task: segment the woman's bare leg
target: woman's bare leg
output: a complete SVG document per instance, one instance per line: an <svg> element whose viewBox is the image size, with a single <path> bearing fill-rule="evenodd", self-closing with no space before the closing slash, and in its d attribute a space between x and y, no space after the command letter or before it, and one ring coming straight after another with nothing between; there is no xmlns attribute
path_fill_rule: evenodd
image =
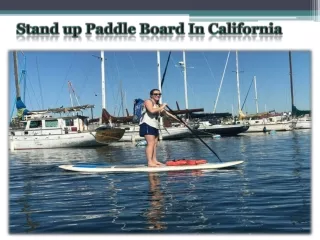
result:
<svg viewBox="0 0 320 240"><path fill-rule="evenodd" d="M156 137L153 135L145 135L145 138L147 142L146 151L146 155L149 168L150 167L155 167L159 165L155 163L153 159L155 144L156 146Z"/></svg>
<svg viewBox="0 0 320 240"><path fill-rule="evenodd" d="M155 137L155 141L153 153L152 158L152 162L158 165L163 165L162 163L157 160L157 155L156 157L157 150L157 146L159 137L157 137L159 136Z"/></svg>

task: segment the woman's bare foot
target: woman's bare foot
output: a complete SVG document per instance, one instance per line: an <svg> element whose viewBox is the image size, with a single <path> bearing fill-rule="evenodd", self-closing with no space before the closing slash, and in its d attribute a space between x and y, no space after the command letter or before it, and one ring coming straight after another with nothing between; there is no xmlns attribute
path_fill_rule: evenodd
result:
<svg viewBox="0 0 320 240"><path fill-rule="evenodd" d="M148 167L159 167L159 165L155 163L151 162L153 163L148 163Z"/></svg>
<svg viewBox="0 0 320 240"><path fill-rule="evenodd" d="M159 166L163 166L164 164L156 160L152 160L152 163L158 165Z"/></svg>

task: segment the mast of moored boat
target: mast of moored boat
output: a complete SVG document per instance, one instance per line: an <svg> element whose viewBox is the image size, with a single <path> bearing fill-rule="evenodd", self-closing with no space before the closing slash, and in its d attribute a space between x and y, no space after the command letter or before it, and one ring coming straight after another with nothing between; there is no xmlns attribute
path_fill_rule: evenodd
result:
<svg viewBox="0 0 320 240"><path fill-rule="evenodd" d="M225 73L227 65L228 65L228 61L230 53L230 52L229 50L227 57L227 58L224 69L221 81L220 80L220 85L218 91L217 97L215 102L214 107L213 113L216 113L216 108L218 101L220 93L220 92L224 78Z"/></svg>
<svg viewBox="0 0 320 240"><path fill-rule="evenodd" d="M101 51L101 82L102 98L102 109L106 109L106 104L105 87L105 68L104 63L105 65L104 61L105 61L104 55L104 51Z"/></svg>
<svg viewBox="0 0 320 240"><path fill-rule="evenodd" d="M238 100L238 109L240 115L241 109L240 94L239 78L239 74L238 63L238 51L236 51L236 76L237 84Z"/></svg>
<svg viewBox="0 0 320 240"><path fill-rule="evenodd" d="M160 91L161 92L162 92L161 83L162 79L161 78L161 74L160 59L160 53L161 52L157 51L157 62L158 78L158 87ZM163 126L163 120L161 116L160 118L160 128L164 127ZM162 96L160 96L159 103L162 104ZM160 130L160 134L159 139L162 140L162 134Z"/></svg>
<svg viewBox="0 0 320 240"><path fill-rule="evenodd" d="M161 83L161 74L160 59L160 53L161 52L157 51L157 62L158 78L158 87L160 91L161 92L162 92ZM159 100L160 105L162 102L162 95Z"/></svg>
<svg viewBox="0 0 320 240"><path fill-rule="evenodd" d="M294 102L293 87L292 72L292 68L291 55L291 51L289 51L289 63L290 73L289 71L290 78L291 94L291 109L292 119L294 116Z"/></svg>
<svg viewBox="0 0 320 240"><path fill-rule="evenodd" d="M255 96L256 110L257 115L259 111L258 110L258 104L257 89L256 80L256 76L254 76L254 80L255 90Z"/></svg>
<svg viewBox="0 0 320 240"><path fill-rule="evenodd" d="M16 98L20 97L20 88L19 83L18 72L18 68L17 53L16 51L13 51L14 68L15 83L16 89Z"/></svg>
<svg viewBox="0 0 320 240"><path fill-rule="evenodd" d="M187 85L187 74L186 70L187 70L186 64L186 60L185 51L183 51L183 68L184 78L184 82L185 98L185 106L187 110L188 108L188 100Z"/></svg>

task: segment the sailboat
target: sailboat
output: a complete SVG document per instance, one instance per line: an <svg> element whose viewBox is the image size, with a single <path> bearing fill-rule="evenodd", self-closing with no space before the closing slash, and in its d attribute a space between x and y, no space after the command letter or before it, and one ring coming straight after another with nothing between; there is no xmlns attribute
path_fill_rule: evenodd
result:
<svg viewBox="0 0 320 240"><path fill-rule="evenodd" d="M242 133L246 132L249 128L249 126L241 123L233 123L230 119L232 118L230 113L215 113L216 105L218 101L219 94L222 83L222 80L220 86L218 93L217 100L215 104L214 111L213 113L209 113L191 114L192 118L196 119L200 119L199 120L200 127L196 130L200 133L197 134L203 135L203 133L216 134L216 135L227 136L235 136L241 133ZM184 76L186 83L186 72ZM186 71L186 67L184 65L184 71ZM185 52L184 54L184 62L185 60ZM228 62L229 55L228 53L228 57L227 60ZM239 95L240 94L238 90L238 97ZM186 85L185 83L185 87L186 89ZM240 97L239 100L240 102Z"/></svg>
<svg viewBox="0 0 320 240"><path fill-rule="evenodd" d="M237 77L238 99L239 121L238 119L237 123L243 123L249 126L249 129L245 133L267 132L272 131L292 131L292 123L284 116L279 116L270 114L270 112L259 113L258 106L258 102L256 82L256 76L254 76L253 80L255 87L255 97L256 109L257 113L250 115L245 115L242 110L240 103L240 88L239 84L238 63L238 53L236 50L236 63L237 71L236 69Z"/></svg>
<svg viewBox="0 0 320 240"><path fill-rule="evenodd" d="M244 122L245 122L250 126L247 132L248 133L266 132L273 131L290 131L294 128L292 128L292 123L289 121L288 116L281 114L271 113L274 111L266 112L260 112L259 114L258 101L257 93L256 80L256 76L254 76L253 80L255 87L255 96L256 110L256 114L246 115L241 116Z"/></svg>
<svg viewBox="0 0 320 240"><path fill-rule="evenodd" d="M29 111L21 99L18 77L17 52L13 51L15 83L16 89L16 104L18 116L11 122L9 130L9 150L15 150L38 149L56 148L87 147L101 146L118 141L124 134L124 129L107 129L96 131L90 131L88 128L88 116L78 115L82 110L94 108L94 105L85 104L85 105L41 110ZM61 113L71 113L69 112L78 113L74 116L56 117L50 114Z"/></svg>
<svg viewBox="0 0 320 240"><path fill-rule="evenodd" d="M299 110L294 104L293 86L292 71L292 66L291 51L289 51L289 59L290 77L291 95L292 115L292 123L294 128L297 129L311 129L311 122L312 124L311 117L311 111L309 110Z"/></svg>
<svg viewBox="0 0 320 240"><path fill-rule="evenodd" d="M116 127L113 126L111 121L104 121L103 115L106 110L105 88L105 74L104 63L105 65L104 51L101 51L101 58L100 56L101 64L101 80L102 100L102 123L105 124L95 129L96 133L96 140L98 143L102 143L104 144L112 142L118 141L122 138L125 133L125 129Z"/></svg>

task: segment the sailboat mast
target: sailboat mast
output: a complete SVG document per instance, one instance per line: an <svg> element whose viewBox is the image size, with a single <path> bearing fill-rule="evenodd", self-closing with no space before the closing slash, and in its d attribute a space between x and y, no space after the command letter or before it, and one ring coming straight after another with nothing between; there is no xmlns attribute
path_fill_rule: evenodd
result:
<svg viewBox="0 0 320 240"><path fill-rule="evenodd" d="M158 90L159 88L160 92L162 92L161 83L162 79L161 81L161 74L160 59L160 53L161 52L157 51L157 62L158 78ZM160 127L164 126L163 125L163 119L164 118L160 117ZM161 131L160 130L160 134L159 139L161 140L163 139ZM160 96L159 102L161 105L162 101L162 96Z"/></svg>
<svg viewBox="0 0 320 240"><path fill-rule="evenodd" d="M257 89L256 80L256 76L254 76L254 80L255 90L255 97L256 109L256 113L260 112L258 110L258 104Z"/></svg>
<svg viewBox="0 0 320 240"><path fill-rule="evenodd" d="M124 112L125 110L124 111L124 106L123 101L124 103L124 97L122 85L122 81L120 79L120 87L121 101L122 115L123 116L125 116Z"/></svg>
<svg viewBox="0 0 320 240"><path fill-rule="evenodd" d="M187 75L186 68L187 70L186 64L186 60L185 51L183 51L183 64L184 80L185 96L185 101L186 109L190 109L188 107L188 100L187 85Z"/></svg>
<svg viewBox="0 0 320 240"><path fill-rule="evenodd" d="M160 60L160 53L161 52L157 51L157 62L158 78L158 87L160 91L161 92L162 92L161 85L161 75ZM162 102L162 95L159 100L160 105Z"/></svg>
<svg viewBox="0 0 320 240"><path fill-rule="evenodd" d="M106 109L106 105L105 88L105 74L104 57L104 51L101 51L101 79L102 77L101 83L102 89L101 87L102 91L102 109Z"/></svg>
<svg viewBox="0 0 320 240"><path fill-rule="evenodd" d="M291 94L291 104L292 110L291 108L292 114L293 115L294 98L293 91L293 87L292 72L292 68L291 55L291 51L289 51L289 61L290 73L289 71L290 78Z"/></svg>
<svg viewBox="0 0 320 240"><path fill-rule="evenodd" d="M218 101L220 93L220 92L222 85L226 69L227 66L230 53L230 50L228 53L226 62L222 77L221 82L220 80L220 85L218 91L217 97L214 105L214 109L213 113L217 112L216 111L216 108Z"/></svg>
<svg viewBox="0 0 320 240"><path fill-rule="evenodd" d="M241 108L240 93L239 78L238 62L238 51L236 51L236 75L237 83L238 99L238 109L240 113Z"/></svg>
<svg viewBox="0 0 320 240"><path fill-rule="evenodd" d="M13 51L14 67L15 84L16 86L16 96L17 98L20 97L20 88L19 84L18 71L17 53L16 51Z"/></svg>

